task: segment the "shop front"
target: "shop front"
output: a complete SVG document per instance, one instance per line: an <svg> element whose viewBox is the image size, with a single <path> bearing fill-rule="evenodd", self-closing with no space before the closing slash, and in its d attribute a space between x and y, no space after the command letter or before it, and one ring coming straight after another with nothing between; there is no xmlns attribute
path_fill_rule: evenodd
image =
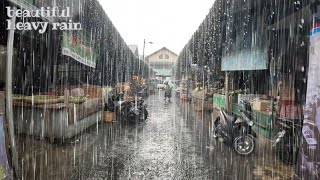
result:
<svg viewBox="0 0 320 180"><path fill-rule="evenodd" d="M295 179L320 179L320 170L319 166L320 162L319 150L320 148L319 144L320 140L320 87L319 79L320 71L320 65L319 61L320 55L320 27L320 1L313 1L310 6L311 13L310 17L312 17L309 34L310 41L309 48L309 63L308 78L305 108L304 111L304 119L303 123L301 143L298 160L298 164L296 170L296 174Z"/></svg>
<svg viewBox="0 0 320 180"><path fill-rule="evenodd" d="M16 147L28 142L21 142L25 136L35 139L42 139L51 141L66 142L86 129L100 122L103 117L104 104L107 92L112 90L111 86L118 82L124 82L129 80L136 70L138 60L129 49L115 28L98 1L86 0L82 1L74 0L67 1L55 0L8 0L0 4L0 9L10 6L13 11L17 9L38 10L42 7L52 7L56 6L62 9L70 8L70 17L66 18L34 17L7 17L6 11L1 11L0 35L0 108L1 120L8 129L0 127L0 143L1 153L4 153L3 148L7 150L8 163L15 171L15 177L28 177L28 174L21 174L19 170L22 162L17 160L23 156L30 156L25 152L19 152ZM34 30L7 30L6 25L7 18L12 22L39 22L48 23L47 31L41 32ZM55 29L55 23L64 23L70 21L81 24L81 30L69 31L64 31L60 28ZM1 155L0 179L7 173L8 167ZM1 146L4 140L1 135L3 131L11 148Z"/></svg>
<svg viewBox="0 0 320 180"><path fill-rule="evenodd" d="M98 85L92 85L96 72L96 63L99 58L99 50L95 42L97 35L97 30L93 29L92 23L97 23L97 21L89 21L91 17L84 15L90 9L84 9L84 12L79 13L80 4L75 3L69 3L59 7L69 7L71 12L70 18L75 21L79 21L83 26L83 31L71 31L65 32L53 29L53 19L47 18L20 18L12 19L13 22L19 22L23 20L25 22L42 21L50 23L44 34L34 30L26 31L8 31L7 36L10 43L6 44L6 40L4 38L1 47L1 59L0 74L7 72L5 76L1 76L1 80L10 84L12 80L12 89L7 85L8 93L12 93L11 100L7 99L8 107L12 106L12 116L8 116L8 122L13 122L15 132L42 138L57 139L69 139L102 119L103 102L102 93L102 87ZM27 9L36 9L43 6L53 6L52 1L39 1L33 2L21 1L11 1L13 7ZM12 60L11 69L6 66L6 61L8 55ZM63 22L63 19L54 19L58 22ZM90 2L82 2L81 6L86 6L85 4Z"/></svg>
<svg viewBox="0 0 320 180"><path fill-rule="evenodd" d="M227 42L222 54L221 68L225 73L225 77L224 88L217 90L213 97L213 103L216 108L225 108L231 111L235 114L240 115L239 106L239 102L243 100L250 103L253 111L253 118L255 122L253 129L257 135L271 141L277 132L277 125L279 121L298 121L302 122L302 108L305 101L306 77L306 70L308 66L307 56L308 48L307 50L308 39L306 38L308 23L289 25L292 21L296 22L300 19L308 19L308 14L303 8L295 13L296 9L286 8L287 14L279 19L266 19L262 12L267 14L277 7L277 5L269 2L262 2L255 4L248 3L252 6L250 12L245 10L242 4L237 3L230 9L230 13L234 12L233 16L228 16L226 35ZM265 12L261 10L265 5L270 8ZM238 22L246 22L242 24Z"/></svg>

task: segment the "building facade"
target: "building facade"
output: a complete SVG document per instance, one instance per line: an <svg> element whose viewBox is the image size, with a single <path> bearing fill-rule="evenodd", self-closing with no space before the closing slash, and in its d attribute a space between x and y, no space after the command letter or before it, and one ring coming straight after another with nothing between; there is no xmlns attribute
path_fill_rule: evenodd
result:
<svg viewBox="0 0 320 180"><path fill-rule="evenodd" d="M145 60L153 70L154 72L155 70L156 77L161 78L171 77L172 76L174 64L176 63L178 57L179 56L167 48L165 47L164 47L159 50L146 57Z"/></svg>

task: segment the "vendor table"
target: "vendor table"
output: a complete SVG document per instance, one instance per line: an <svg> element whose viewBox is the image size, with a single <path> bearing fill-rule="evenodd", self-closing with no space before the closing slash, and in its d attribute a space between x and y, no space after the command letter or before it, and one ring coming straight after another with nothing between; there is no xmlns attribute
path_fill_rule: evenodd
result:
<svg viewBox="0 0 320 180"><path fill-rule="evenodd" d="M275 111L273 115L272 114L270 111L259 111L253 110L253 118L254 124L253 129L258 135L262 135L263 137L271 139L273 137L274 131L274 121L276 118L275 114L277 113ZM234 103L232 107L232 109L233 113L240 116L240 112L239 105L235 103Z"/></svg>
<svg viewBox="0 0 320 180"><path fill-rule="evenodd" d="M254 131L259 135L261 135L266 138L271 139L275 133L274 122L276 118L276 112L273 113L269 111L259 111L253 110L253 116L254 124L253 131ZM226 100L226 96L221 94L214 94L213 97L213 106L218 109L227 107ZM239 106L237 103L233 103L232 106L232 113L236 115L240 116L240 111Z"/></svg>
<svg viewBox="0 0 320 180"><path fill-rule="evenodd" d="M258 111L254 111L253 116L254 116L254 120L255 124L254 125L253 130L260 135L264 136L266 138L271 139L273 136L275 132L274 129L275 131L274 125L275 115L272 116L271 112Z"/></svg>
<svg viewBox="0 0 320 180"><path fill-rule="evenodd" d="M19 134L23 134L32 135L38 137L46 137L52 140L57 139L68 139L74 136L83 131L89 127L102 120L102 102L101 98L92 98L81 104L70 104L67 106L62 103L52 104L32 105L27 103L21 102L16 102L13 104L14 108L14 117L15 125L16 129Z"/></svg>

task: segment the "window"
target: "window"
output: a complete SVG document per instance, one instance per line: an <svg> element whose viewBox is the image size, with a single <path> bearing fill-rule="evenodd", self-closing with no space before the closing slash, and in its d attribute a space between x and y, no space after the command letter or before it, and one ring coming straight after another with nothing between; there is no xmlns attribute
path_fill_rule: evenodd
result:
<svg viewBox="0 0 320 180"><path fill-rule="evenodd" d="M169 55L165 54L165 59L169 59Z"/></svg>
<svg viewBox="0 0 320 180"><path fill-rule="evenodd" d="M159 59L163 59L163 55L162 53L159 57Z"/></svg>

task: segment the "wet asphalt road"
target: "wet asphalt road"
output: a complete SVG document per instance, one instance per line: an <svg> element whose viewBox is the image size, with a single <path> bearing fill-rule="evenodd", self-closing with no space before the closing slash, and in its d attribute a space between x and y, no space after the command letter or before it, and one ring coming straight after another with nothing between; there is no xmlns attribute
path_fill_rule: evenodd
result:
<svg viewBox="0 0 320 180"><path fill-rule="evenodd" d="M150 179L206 179L208 172L207 164L204 162L201 151L197 146L198 142L195 138L195 131L189 128L186 120L182 117L182 113L179 111L178 106L174 101L170 103L164 101L161 94L160 96L156 95L149 98L147 102L148 106L149 116L148 120L144 123L136 125L125 125L119 130L123 134L112 141L109 147L107 137L101 134L108 134L108 128L102 130L97 140L97 151L90 155L87 161L91 161L92 165L86 165L77 172L74 179Z"/></svg>
<svg viewBox="0 0 320 180"><path fill-rule="evenodd" d="M102 123L91 128L67 144L52 144L27 138L20 138L22 146L31 145L29 150L25 148L24 153L20 153L23 159L25 179L81 179L85 180L120 179L231 179L245 180L250 179L291 179L293 167L282 165L269 150L265 150L265 146L257 145L255 153L247 157L238 156L229 146L216 141L211 138L211 119L215 117L216 113L196 112L192 103L188 103L173 99L171 103L164 101L162 92L148 98L146 102L148 106L149 116L146 122L134 125L118 122L111 124Z"/></svg>

